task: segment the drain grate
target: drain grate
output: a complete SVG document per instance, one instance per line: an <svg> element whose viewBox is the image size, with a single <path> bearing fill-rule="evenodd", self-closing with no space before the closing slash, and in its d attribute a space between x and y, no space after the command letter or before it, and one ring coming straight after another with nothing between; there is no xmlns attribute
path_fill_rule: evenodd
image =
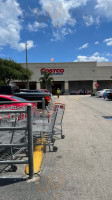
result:
<svg viewBox="0 0 112 200"><path fill-rule="evenodd" d="M104 116L102 117L108 120L112 120L112 116Z"/></svg>

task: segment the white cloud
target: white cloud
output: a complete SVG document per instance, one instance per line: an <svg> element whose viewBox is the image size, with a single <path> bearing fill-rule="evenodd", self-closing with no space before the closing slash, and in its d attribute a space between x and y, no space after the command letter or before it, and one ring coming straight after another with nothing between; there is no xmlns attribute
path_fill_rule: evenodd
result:
<svg viewBox="0 0 112 200"><path fill-rule="evenodd" d="M72 30L69 28L60 28L62 29L58 29L54 31L53 32L53 39L52 37L51 41L55 41L63 39L66 35L71 34L72 34Z"/></svg>
<svg viewBox="0 0 112 200"><path fill-rule="evenodd" d="M86 25L86 26L90 26L94 24L99 24L100 22L100 17L99 16L95 18L92 18L94 17L90 15L88 16L83 16L84 21Z"/></svg>
<svg viewBox="0 0 112 200"><path fill-rule="evenodd" d="M100 12L103 16L104 14L107 18L111 18L112 20L112 0L97 0L96 10L97 8L99 13Z"/></svg>
<svg viewBox="0 0 112 200"><path fill-rule="evenodd" d="M34 48L34 42L31 40L29 40L28 42L27 40L27 45L28 43L27 48L28 50L32 48L33 46ZM21 51L25 50L25 45L26 43L19 43L18 48L19 51Z"/></svg>
<svg viewBox="0 0 112 200"><path fill-rule="evenodd" d="M90 44L86 43L80 47L79 46L79 50L86 48L88 48L88 45Z"/></svg>
<svg viewBox="0 0 112 200"><path fill-rule="evenodd" d="M95 19L95 22L98 26L100 23L100 16L97 16Z"/></svg>
<svg viewBox="0 0 112 200"><path fill-rule="evenodd" d="M112 38L108 38L110 39L105 39L104 42L105 42L107 46L112 46Z"/></svg>
<svg viewBox="0 0 112 200"><path fill-rule="evenodd" d="M61 27L67 24L69 24L73 26L75 25L76 21L71 15L70 10L81 6L86 5L86 4L88 0L68 0L70 1L64 0L54 0L56 1L50 0L40 0L40 4L42 5L42 9L47 13L48 13L51 19L53 26L56 26Z"/></svg>
<svg viewBox="0 0 112 200"><path fill-rule="evenodd" d="M84 56L79 55L81 56L77 56L77 59L73 62L93 62L91 61L98 62L108 62L108 59L104 57L100 57L98 52L95 53L91 56L90 57Z"/></svg>
<svg viewBox="0 0 112 200"><path fill-rule="evenodd" d="M112 57L112 54L111 53L107 53L106 56Z"/></svg>
<svg viewBox="0 0 112 200"><path fill-rule="evenodd" d="M25 49L25 43L20 43L20 32L22 28L21 23L21 18L23 14L19 4L16 0L0 0L0 47L6 46L9 45L10 47L18 50L21 51ZM27 48L29 49L33 47L34 46L33 41L29 40L28 43L29 44Z"/></svg>
<svg viewBox="0 0 112 200"><path fill-rule="evenodd" d="M45 23L40 23L36 21L32 24L29 24L28 27L29 30L32 31L36 32L40 29L46 28L48 25Z"/></svg>
<svg viewBox="0 0 112 200"><path fill-rule="evenodd" d="M96 52L92 55L96 57L97 56L99 56L99 52Z"/></svg>
<svg viewBox="0 0 112 200"><path fill-rule="evenodd" d="M93 44L98 45L99 43L99 41L97 41Z"/></svg>
<svg viewBox="0 0 112 200"><path fill-rule="evenodd" d="M87 57L85 56L77 56L77 59L73 61L76 62L86 62L87 61Z"/></svg>
<svg viewBox="0 0 112 200"><path fill-rule="evenodd" d="M44 10L40 10L39 7L35 7L37 8L31 9L31 10L34 15L36 15L36 17L40 16L41 15L46 15L45 11Z"/></svg>
<svg viewBox="0 0 112 200"><path fill-rule="evenodd" d="M91 15L89 16L83 16L83 18L85 22L86 26L89 26L93 24L94 22L94 20L92 16Z"/></svg>
<svg viewBox="0 0 112 200"><path fill-rule="evenodd" d="M0 46L4 46L8 45L12 48L18 48L18 44L20 40L20 32L22 27L21 26L21 20L18 18L22 16L22 11L19 5L16 0L9 0L3 1L5 0L0 0Z"/></svg>

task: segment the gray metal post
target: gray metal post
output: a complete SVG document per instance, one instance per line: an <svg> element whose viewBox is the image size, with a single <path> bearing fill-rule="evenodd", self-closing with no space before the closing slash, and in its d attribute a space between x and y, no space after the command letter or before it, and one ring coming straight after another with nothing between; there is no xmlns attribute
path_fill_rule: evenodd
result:
<svg viewBox="0 0 112 200"><path fill-rule="evenodd" d="M45 98L42 98L42 109L45 110Z"/></svg>
<svg viewBox="0 0 112 200"><path fill-rule="evenodd" d="M27 47L28 43L25 44L26 54L26 69L28 69L28 65L27 52ZM27 78L26 88L29 89L29 80Z"/></svg>
<svg viewBox="0 0 112 200"><path fill-rule="evenodd" d="M33 141L32 126L32 107L33 106L29 105L27 107L27 121L28 135L28 153L29 167L29 177L30 179L33 178L34 173L33 172Z"/></svg>

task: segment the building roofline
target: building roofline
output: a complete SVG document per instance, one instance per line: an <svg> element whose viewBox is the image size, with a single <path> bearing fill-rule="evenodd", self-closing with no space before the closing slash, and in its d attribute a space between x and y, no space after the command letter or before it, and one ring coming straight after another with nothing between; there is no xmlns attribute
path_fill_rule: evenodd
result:
<svg viewBox="0 0 112 200"><path fill-rule="evenodd" d="M27 63L29 64L57 64L70 63L70 64L73 63L98 63L94 61L89 61L87 62L33 62L35 63L31 62L33 63L29 62ZM23 64L27 64L25 63L20 63Z"/></svg>

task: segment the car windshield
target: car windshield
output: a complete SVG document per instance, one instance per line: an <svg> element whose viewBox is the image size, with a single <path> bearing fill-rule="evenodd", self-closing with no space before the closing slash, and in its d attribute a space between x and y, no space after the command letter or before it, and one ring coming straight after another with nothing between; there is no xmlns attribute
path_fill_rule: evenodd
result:
<svg viewBox="0 0 112 200"><path fill-rule="evenodd" d="M15 100L21 101L25 102L23 101L28 101L24 99L16 96L13 96L12 98L12 102L15 98Z"/></svg>
<svg viewBox="0 0 112 200"><path fill-rule="evenodd" d="M43 91L39 90L30 90L24 89L20 89L20 92L25 93L23 92L28 93L43 93Z"/></svg>

